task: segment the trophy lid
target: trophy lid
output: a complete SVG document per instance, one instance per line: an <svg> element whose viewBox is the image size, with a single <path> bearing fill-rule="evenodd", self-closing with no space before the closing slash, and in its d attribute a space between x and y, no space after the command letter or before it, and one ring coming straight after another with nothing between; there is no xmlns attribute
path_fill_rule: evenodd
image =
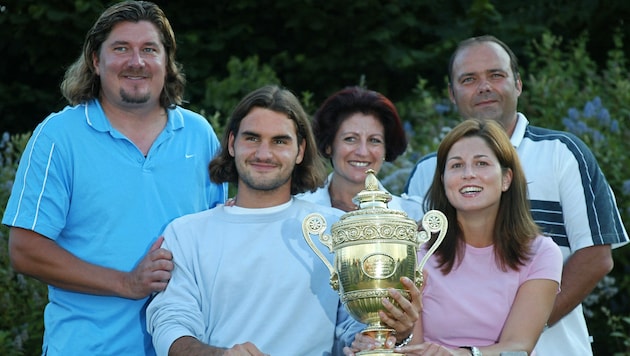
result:
<svg viewBox="0 0 630 356"><path fill-rule="evenodd" d="M333 248L339 248L347 244L358 244L373 240L406 241L417 246L417 222L407 216L406 212L389 208L388 204L392 199L392 195L381 187L373 169L366 170L365 188L356 195L354 199L358 202L359 209L347 212L336 222L331 227Z"/></svg>
<svg viewBox="0 0 630 356"><path fill-rule="evenodd" d="M365 189L358 193L355 199L357 199L359 203L359 208L362 209L374 207L381 208L387 208L387 203L391 201L392 197L390 193L379 189L379 182L375 175L374 169L370 169L366 171L367 176L365 180Z"/></svg>

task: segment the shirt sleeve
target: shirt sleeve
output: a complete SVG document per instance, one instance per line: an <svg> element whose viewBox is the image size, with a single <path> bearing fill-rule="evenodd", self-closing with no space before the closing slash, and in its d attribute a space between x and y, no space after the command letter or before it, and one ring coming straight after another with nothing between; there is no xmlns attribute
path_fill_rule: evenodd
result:
<svg viewBox="0 0 630 356"><path fill-rule="evenodd" d="M185 258L184 253L172 222L164 232L165 241L162 247L171 251L173 255L174 268L167 288L154 296L147 308L147 330L151 335L157 355L168 355L169 348L176 339L185 336L191 336L203 341L204 329L203 316L199 306L201 302L197 284L194 279L193 271L189 267Z"/></svg>

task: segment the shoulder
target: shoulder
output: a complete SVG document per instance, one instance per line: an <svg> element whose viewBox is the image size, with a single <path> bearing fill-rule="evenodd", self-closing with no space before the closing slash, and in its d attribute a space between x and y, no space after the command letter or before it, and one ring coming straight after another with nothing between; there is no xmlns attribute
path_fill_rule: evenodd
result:
<svg viewBox="0 0 630 356"><path fill-rule="evenodd" d="M524 137L534 142L548 142L553 141L571 147L569 148L576 147L577 149L590 151L586 144L578 137L574 134L569 132L551 129L529 125L526 129Z"/></svg>
<svg viewBox="0 0 630 356"><path fill-rule="evenodd" d="M417 196L411 196L404 193L400 196L392 195L392 199L389 204L390 209L400 210L404 211L410 217L417 221L421 219L423 215L423 210L421 198Z"/></svg>
<svg viewBox="0 0 630 356"><path fill-rule="evenodd" d="M66 132L73 127L77 127L77 123L85 124L86 116L86 111L87 103L74 106L66 106L61 110L50 114L37 126L36 131L39 130L46 132L57 130L64 132Z"/></svg>
<svg viewBox="0 0 630 356"><path fill-rule="evenodd" d="M434 165L437 160L437 152L432 152L420 158L416 164L417 167L420 166L433 164Z"/></svg>
<svg viewBox="0 0 630 356"><path fill-rule="evenodd" d="M324 206L331 206L330 198L327 187L321 187L316 190L312 192L309 191L295 195L295 198L305 201Z"/></svg>
<svg viewBox="0 0 630 356"><path fill-rule="evenodd" d="M186 127L190 127L197 128L201 127L205 129L211 128L209 121L202 115L191 110L184 108L180 106L176 106L175 108L169 109L169 113L172 117L174 121L179 122Z"/></svg>
<svg viewBox="0 0 630 356"><path fill-rule="evenodd" d="M532 240L531 249L533 254L537 255L542 254L554 255L562 261L562 253L559 247L553 240L550 236L540 235Z"/></svg>
<svg viewBox="0 0 630 356"><path fill-rule="evenodd" d="M304 217L311 213L317 213L323 215L328 218L338 219L345 213L338 209L328 206L320 204L310 201L295 197L293 201L294 206L290 208L299 213L299 215Z"/></svg>
<svg viewBox="0 0 630 356"><path fill-rule="evenodd" d="M189 226L201 224L206 222L211 219L214 219L214 216L219 213L218 209L222 209L222 204L209 209L199 212L188 214L176 218L169 224L176 228L183 226ZM216 220L217 222L220 220Z"/></svg>

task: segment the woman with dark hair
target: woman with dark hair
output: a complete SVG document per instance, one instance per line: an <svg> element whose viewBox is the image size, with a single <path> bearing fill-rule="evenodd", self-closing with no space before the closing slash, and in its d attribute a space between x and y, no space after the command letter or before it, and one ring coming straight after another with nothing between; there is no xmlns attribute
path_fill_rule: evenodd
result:
<svg viewBox="0 0 630 356"><path fill-rule="evenodd" d="M333 171L328 177L326 184L315 192L302 194L298 197L323 205L331 206L347 212L357 209L357 204L352 200L365 186L366 170L371 169L378 173L384 161L392 162L405 151L407 144L406 135L396 109L392 102L382 94L359 87L348 87L328 97L315 114L313 120L313 129L319 152L330 161ZM405 211L409 216L417 220L422 216L421 202L405 197L392 196L389 208Z"/></svg>
<svg viewBox="0 0 630 356"><path fill-rule="evenodd" d="M497 355L506 351L525 351L531 353L550 315L559 286L562 267L562 256L559 248L550 237L543 236L531 216L527 196L527 183L516 152L503 128L496 121L470 119L459 124L444 139L437 150L437 166L430 189L425 200L426 208L443 211L450 222L446 236L424 268L428 275L422 298L422 316L415 326L412 343L398 350L409 355ZM424 245L419 257L432 245L431 241Z"/></svg>

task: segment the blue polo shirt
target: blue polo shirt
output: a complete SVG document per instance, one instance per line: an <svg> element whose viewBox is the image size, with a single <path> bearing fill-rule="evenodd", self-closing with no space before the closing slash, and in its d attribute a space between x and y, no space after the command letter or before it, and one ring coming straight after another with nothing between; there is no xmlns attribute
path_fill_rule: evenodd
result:
<svg viewBox="0 0 630 356"><path fill-rule="evenodd" d="M180 107L168 110L167 124L155 141L146 157L133 143L110 124L97 100L67 108L47 117L35 130L22 156L2 223L8 225L32 230L53 240L74 255L90 263L123 271L132 270L160 235L167 224L176 217L204 210L224 201L227 195L227 186L214 184L209 179L208 164L219 149L217 137L209 124L202 116ZM154 355L151 340L146 331L145 310L148 298L136 300L79 293L49 286L49 302L45 311L44 353L48 355Z"/></svg>

